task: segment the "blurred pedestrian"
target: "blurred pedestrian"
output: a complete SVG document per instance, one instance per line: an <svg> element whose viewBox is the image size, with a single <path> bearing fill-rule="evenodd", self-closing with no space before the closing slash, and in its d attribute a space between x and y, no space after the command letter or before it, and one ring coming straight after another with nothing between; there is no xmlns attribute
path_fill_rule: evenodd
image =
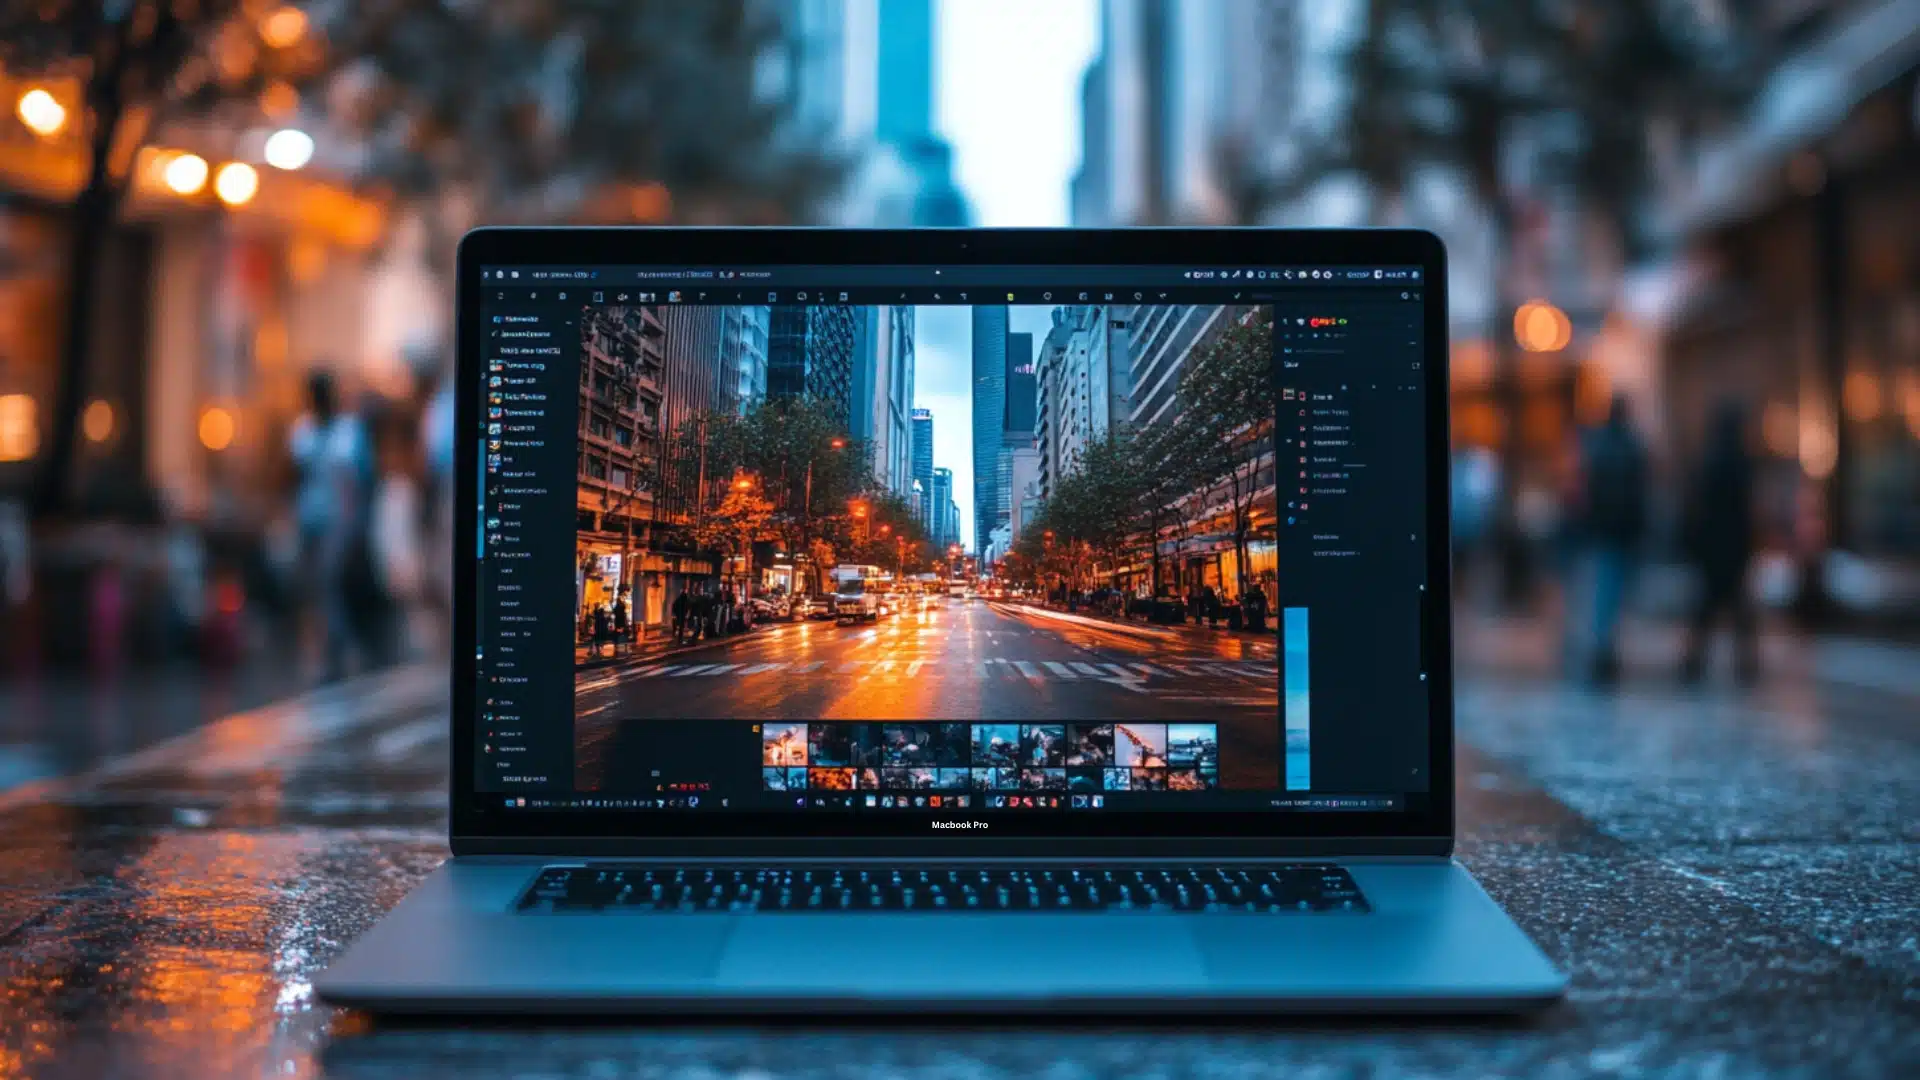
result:
<svg viewBox="0 0 1920 1080"><path fill-rule="evenodd" d="M676 645L682 643L687 629L689 611L694 606L689 590L683 588L676 596L671 606L671 611L674 641Z"/></svg>
<svg viewBox="0 0 1920 1080"><path fill-rule="evenodd" d="M416 431L402 412L381 409L371 426L378 475L372 499L370 543L380 594L366 599L369 655L374 664L390 662L423 648L433 635L426 532L430 524L422 506L421 466Z"/></svg>
<svg viewBox="0 0 1920 1080"><path fill-rule="evenodd" d="M1220 601L1217 592L1211 584L1202 586L1200 597L1200 606L1209 628L1217 628L1218 621L1220 616Z"/></svg>
<svg viewBox="0 0 1920 1080"><path fill-rule="evenodd" d="M616 655L619 651L619 645L624 642L631 643L631 586L623 583L618 587L612 610L613 629Z"/></svg>
<svg viewBox="0 0 1920 1080"><path fill-rule="evenodd" d="M1582 539L1586 547L1590 625L1589 675L1596 683L1609 684L1619 676L1618 627L1637 564L1646 521L1649 479L1645 448L1632 423L1629 403L1623 395L1615 398L1605 425L1589 433L1583 448L1580 491Z"/></svg>
<svg viewBox="0 0 1920 1080"><path fill-rule="evenodd" d="M297 420L289 436L289 452L296 476L295 511L301 553L299 562L309 584L305 604L311 630L319 639L323 677L330 679L345 675L356 635L348 588L357 561L363 557L373 473L372 460L360 419L341 410L336 382L328 371L315 371L308 379L308 411Z"/></svg>
<svg viewBox="0 0 1920 1080"><path fill-rule="evenodd" d="M425 525L423 535L428 551L446 551L451 546L455 439L454 388L451 375L443 368L437 384L421 412L419 441L423 451L424 480L421 498ZM451 618L454 560L438 558L428 561L423 580L424 595L432 613L438 618L440 633L447 633Z"/></svg>
<svg viewBox="0 0 1920 1080"><path fill-rule="evenodd" d="M1755 466L1749 449L1746 412L1740 403L1728 399L1715 408L1704 453L1689 490L1683 520L1683 545L1697 576L1698 590L1681 670L1682 678L1695 682L1704 675L1706 654L1715 623L1724 615L1731 623L1736 649L1736 676L1745 683L1758 674L1755 616L1747 594L1748 571L1755 551L1754 502Z"/></svg>
<svg viewBox="0 0 1920 1080"><path fill-rule="evenodd" d="M1452 479L1451 526L1454 556L1453 568L1456 581L1456 595L1463 598L1492 535L1498 517L1502 482L1499 459L1492 451L1484 447L1468 447L1455 454L1452 463Z"/></svg>
<svg viewBox="0 0 1920 1080"><path fill-rule="evenodd" d="M603 648L614 640L611 614L606 603L599 603L594 607L592 615L591 640L591 655L597 658L602 655Z"/></svg>

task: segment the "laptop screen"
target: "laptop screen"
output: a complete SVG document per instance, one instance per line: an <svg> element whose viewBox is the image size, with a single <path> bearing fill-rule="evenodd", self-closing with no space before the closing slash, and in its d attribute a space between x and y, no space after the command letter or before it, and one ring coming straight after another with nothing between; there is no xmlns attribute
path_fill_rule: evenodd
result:
<svg viewBox="0 0 1920 1080"><path fill-rule="evenodd" d="M820 833L863 815L919 816L932 828L991 829L995 821L1049 815L1062 833L1095 816L1135 813L1422 811L1430 795L1429 691L1421 628L1429 568L1422 270L1409 266L588 266L483 265L479 459L473 790L482 802L512 811L810 815Z"/></svg>

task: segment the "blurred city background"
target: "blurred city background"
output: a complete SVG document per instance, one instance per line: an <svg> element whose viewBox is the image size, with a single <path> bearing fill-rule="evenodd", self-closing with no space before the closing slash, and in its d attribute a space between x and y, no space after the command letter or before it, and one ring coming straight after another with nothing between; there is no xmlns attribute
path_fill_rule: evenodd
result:
<svg viewBox="0 0 1920 1080"><path fill-rule="evenodd" d="M1892 678L1920 621L1920 0L543 0L204 0L0 1L0 790L74 768L351 671L433 656L445 645L450 269L455 238L474 223L965 225L1399 225L1435 230L1450 251L1455 528L1464 658L1474 670L1606 684L1691 675L1690 625L1720 618L1737 633L1732 674L1755 676L1782 656L1870 681ZM339 597L318 597L302 536L335 525L313 483L315 386L368 434L362 568ZM325 607L338 602L355 628L353 656L328 656ZM977 557L988 544L969 523L950 540Z"/></svg>

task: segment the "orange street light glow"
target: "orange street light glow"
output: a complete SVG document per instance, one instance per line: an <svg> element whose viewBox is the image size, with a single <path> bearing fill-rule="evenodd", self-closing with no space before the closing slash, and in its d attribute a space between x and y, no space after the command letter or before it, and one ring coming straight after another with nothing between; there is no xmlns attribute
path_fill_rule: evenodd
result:
<svg viewBox="0 0 1920 1080"><path fill-rule="evenodd" d="M289 5L274 10L261 22L260 29L262 40L272 47L283 48L296 44L305 36L308 28L308 18L300 8Z"/></svg>
<svg viewBox="0 0 1920 1080"><path fill-rule="evenodd" d="M34 88L22 95L17 103L16 111L21 121L38 136L50 136L57 133L65 126L67 110L46 89Z"/></svg>
<svg viewBox="0 0 1920 1080"><path fill-rule="evenodd" d="M114 427L114 411L110 403L102 399L95 399L88 404L83 412L82 423L83 434L88 441L96 444L105 443L111 438Z"/></svg>
<svg viewBox="0 0 1920 1080"><path fill-rule="evenodd" d="M198 435L203 446L212 451L222 451L232 444L236 431L236 425L233 415L226 409L217 406L207 408L201 415L198 425Z"/></svg>
<svg viewBox="0 0 1920 1080"><path fill-rule="evenodd" d="M209 173L208 163L196 154L180 153L167 162L162 173L163 181L170 190L179 195L186 196L195 194L205 186Z"/></svg>
<svg viewBox="0 0 1920 1080"><path fill-rule="evenodd" d="M259 177L257 171L245 163L230 162L220 168L215 176L214 183L216 195L228 206L237 207L245 204L253 199L259 188Z"/></svg>

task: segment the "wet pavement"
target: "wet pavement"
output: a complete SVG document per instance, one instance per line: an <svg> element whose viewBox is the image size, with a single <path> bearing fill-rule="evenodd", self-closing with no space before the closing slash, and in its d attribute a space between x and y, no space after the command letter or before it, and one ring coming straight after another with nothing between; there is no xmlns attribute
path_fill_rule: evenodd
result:
<svg viewBox="0 0 1920 1080"><path fill-rule="evenodd" d="M309 980L445 856L442 673L409 668L224 718L62 781L0 796L0 1077L421 1076L965 1077L1712 1076L1888 1077L1920 1074L1920 859L1920 686L1911 689L1914 654L1831 643L1771 646L1768 681L1751 692L1681 689L1649 673L1612 697L1559 687L1518 662L1466 680L1461 691L1461 858L1574 980L1567 1003L1532 1021L1095 1024L767 1024L389 1025L314 1004ZM1097 649L1121 649L1095 630L1069 629Z"/></svg>
<svg viewBox="0 0 1920 1080"><path fill-rule="evenodd" d="M1221 763L1223 787L1275 787L1280 773L1277 655L1274 641L1123 624L1015 605L938 601L871 624L812 621L784 623L665 657L579 671L575 683L578 788L603 791L640 772L644 729L656 721L835 719L895 721L956 720L1049 722L1151 720L1213 722L1236 752Z"/></svg>

